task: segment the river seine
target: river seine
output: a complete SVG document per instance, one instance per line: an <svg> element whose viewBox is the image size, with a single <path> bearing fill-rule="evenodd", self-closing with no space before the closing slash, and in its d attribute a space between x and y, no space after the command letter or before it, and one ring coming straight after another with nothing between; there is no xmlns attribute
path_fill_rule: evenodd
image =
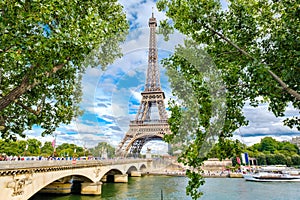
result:
<svg viewBox="0 0 300 200"><path fill-rule="evenodd" d="M185 189L188 179L184 177L154 176L146 176L144 177L139 177L129 178L129 182L127 184L121 183L116 184L112 183L107 183L102 185L102 196L86 196L76 195L56 196L41 194L37 194L29 200L160 200L162 195L164 200L187 200L192 199L185 195ZM206 178L206 184L200 188L204 193L200 200L295 200L300 199L300 182L248 182L241 178Z"/></svg>

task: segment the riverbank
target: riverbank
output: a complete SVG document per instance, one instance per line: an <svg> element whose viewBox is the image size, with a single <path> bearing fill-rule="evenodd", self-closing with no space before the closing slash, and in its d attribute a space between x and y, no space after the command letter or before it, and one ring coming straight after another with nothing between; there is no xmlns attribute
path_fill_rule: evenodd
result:
<svg viewBox="0 0 300 200"><path fill-rule="evenodd" d="M185 172L149 172L141 174L143 175L147 175L160 176L178 176L178 177L182 176L186 176Z"/></svg>
<svg viewBox="0 0 300 200"><path fill-rule="evenodd" d="M229 166L231 160L221 161L214 159L209 159L203 168L203 171L202 176L206 178L243 178L243 177L242 173L235 173L225 168L225 166ZM186 176L185 173L187 169L186 167L179 163L174 159L175 160L169 159L171 160L154 160L153 165L154 163L154 167L149 171L144 173L143 175L149 175L160 176L158 175L167 176Z"/></svg>
<svg viewBox="0 0 300 200"><path fill-rule="evenodd" d="M240 173L231 173L227 174L223 173L224 174L203 174L201 175L205 178L243 178L243 175ZM178 177L182 176L186 176L185 172L171 171L167 171L169 172L150 172L142 173L142 175L147 176L147 175L160 176L178 176Z"/></svg>

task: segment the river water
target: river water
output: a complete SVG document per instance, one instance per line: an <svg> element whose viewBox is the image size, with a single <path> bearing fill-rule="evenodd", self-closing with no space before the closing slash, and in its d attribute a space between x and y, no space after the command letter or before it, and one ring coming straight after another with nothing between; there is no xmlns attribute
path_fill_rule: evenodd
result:
<svg viewBox="0 0 300 200"><path fill-rule="evenodd" d="M102 194L99 196L87 196L75 195L57 196L41 194L38 194L29 200L160 200L162 195L164 200L190 200L191 198L185 195L185 188L188 181L187 177L152 176L146 176L144 177L135 177L129 178L129 183L104 183L102 186ZM200 188L204 193L200 200L296 200L300 199L300 182L248 182L241 178L207 178L205 185Z"/></svg>

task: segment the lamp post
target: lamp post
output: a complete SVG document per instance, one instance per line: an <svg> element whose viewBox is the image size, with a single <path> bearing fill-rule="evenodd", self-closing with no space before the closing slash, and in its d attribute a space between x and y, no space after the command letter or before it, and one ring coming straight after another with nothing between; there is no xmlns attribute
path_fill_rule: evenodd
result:
<svg viewBox="0 0 300 200"><path fill-rule="evenodd" d="M24 158L26 156L26 152L28 148L28 144L26 140L26 145L24 151Z"/></svg>
<svg viewBox="0 0 300 200"><path fill-rule="evenodd" d="M27 136L26 139L26 143L24 151L24 158L26 156L26 152L28 149L28 140L27 142L28 138Z"/></svg>
<svg viewBox="0 0 300 200"><path fill-rule="evenodd" d="M56 151L56 138L57 134L54 134L54 140L52 142L53 152L53 156L51 157L55 157Z"/></svg>
<svg viewBox="0 0 300 200"><path fill-rule="evenodd" d="M76 152L77 150L75 146L74 150L72 158L73 156L73 161L76 157Z"/></svg>
<svg viewBox="0 0 300 200"><path fill-rule="evenodd" d="M85 153L86 149L86 142L84 141L83 149L84 151L84 158L86 155Z"/></svg>

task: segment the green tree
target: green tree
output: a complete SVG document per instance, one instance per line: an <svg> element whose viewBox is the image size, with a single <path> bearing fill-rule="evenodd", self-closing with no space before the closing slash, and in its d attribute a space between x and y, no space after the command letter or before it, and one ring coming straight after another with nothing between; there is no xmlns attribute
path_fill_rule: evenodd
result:
<svg viewBox="0 0 300 200"><path fill-rule="evenodd" d="M266 137L262 139L261 139L260 143L255 144L249 147L247 147L247 151L249 152L249 156L257 158L258 162L259 165L274 164L286 164L287 166L296 165L298 156L298 148L296 145L286 141L280 142L277 141L271 137Z"/></svg>
<svg viewBox="0 0 300 200"><path fill-rule="evenodd" d="M245 151L246 147L246 145L241 143L239 140L235 140L225 139L225 141L221 143L217 143L210 151L207 155L208 158L234 158L239 157L241 153Z"/></svg>
<svg viewBox="0 0 300 200"><path fill-rule="evenodd" d="M292 165L293 165L293 164L292 160L290 156L285 156L286 162L285 164L289 167Z"/></svg>
<svg viewBox="0 0 300 200"><path fill-rule="evenodd" d="M90 149L89 150L94 157L103 157L106 153L108 158L113 158L115 155L115 148L111 146L111 145L106 142L99 142L96 147L94 147Z"/></svg>
<svg viewBox="0 0 300 200"><path fill-rule="evenodd" d="M0 145L1 145L0 150L0 152L5 154L9 156L13 156L18 155L19 151L18 147L18 143L13 141L11 141L1 140Z"/></svg>
<svg viewBox="0 0 300 200"><path fill-rule="evenodd" d="M24 130L31 129L32 125L37 125L44 129L43 135L50 134L62 123L69 124L73 117L81 113L78 106L81 94L81 76L87 66L105 66L120 56L119 43L125 39L125 34L128 28L128 22L120 4L115 0L60 1L54 0L43 1L39 0L35 1L1 0L0 5L0 128L2 138L16 139L15 135L24 136Z"/></svg>
<svg viewBox="0 0 300 200"><path fill-rule="evenodd" d="M18 147L19 151L18 152L20 156L22 156L26 154L26 146L27 144L28 146L27 141L23 140L19 140L18 143Z"/></svg>
<svg viewBox="0 0 300 200"><path fill-rule="evenodd" d="M219 158L220 156L219 151L220 153L219 146L217 145L215 145L209 152L207 155L208 158Z"/></svg>
<svg viewBox="0 0 300 200"><path fill-rule="evenodd" d="M41 149L41 153L42 155L47 157L52 155L54 150L53 145L52 147L52 142L48 142L50 141L46 142L45 142Z"/></svg>
<svg viewBox="0 0 300 200"><path fill-rule="evenodd" d="M298 155L293 155L291 158L293 166L294 165L298 165L299 167L300 163L300 156Z"/></svg>
<svg viewBox="0 0 300 200"><path fill-rule="evenodd" d="M277 161L274 154L266 154L266 164L269 165L276 165L277 163Z"/></svg>
<svg viewBox="0 0 300 200"><path fill-rule="evenodd" d="M40 155L41 151L42 144L41 143L41 142L36 139L29 139L27 140L28 148L26 151L26 155L29 155L36 156Z"/></svg>
<svg viewBox="0 0 300 200"><path fill-rule="evenodd" d="M257 161L258 165L267 165L267 162L265 154L261 153L258 153L256 159L257 157Z"/></svg>
<svg viewBox="0 0 300 200"><path fill-rule="evenodd" d="M277 153L274 155L275 160L275 164L279 164L283 165L287 164L287 159L283 154Z"/></svg>
<svg viewBox="0 0 300 200"><path fill-rule="evenodd" d="M247 153L248 151L249 157L251 157L256 158L259 152L257 149L252 146L248 147L246 149Z"/></svg>
<svg viewBox="0 0 300 200"><path fill-rule="evenodd" d="M299 151L298 147L296 147L298 146L289 142L280 142L279 145L279 151L280 149L282 153L283 152L286 155L297 154Z"/></svg>
<svg viewBox="0 0 300 200"><path fill-rule="evenodd" d="M56 156L71 156L78 157L83 156L88 154L88 150L87 152L83 147L80 147L74 144L64 143L58 146L57 145L56 152Z"/></svg>
<svg viewBox="0 0 300 200"><path fill-rule="evenodd" d="M277 116L284 116L284 112L289 102L296 109L300 109L300 97L299 48L299 4L286 0L279 1L275 0L266 1L262 0L239 1L229 0L227 9L222 9L220 1L210 0L159 0L157 4L159 10L163 10L171 20L162 22L166 29L160 32L168 33L170 28L175 28L193 40L194 46L187 42L182 46L178 47L173 55L164 62L173 92L182 102L183 109L178 109L178 105L170 104L172 115L169 122L174 135L182 134L179 132L184 130L177 125L183 122L179 119L186 114L197 109L203 111L196 115L196 119L190 119L193 123L194 131L183 154L180 161L192 167L200 166L205 156L199 155L199 151L207 139L211 133L209 124L214 117L212 110L212 103L219 101L211 96L215 93L207 89L210 81L202 71L197 70L197 66L182 55L183 49L197 50L196 46L205 50L213 60L220 74L226 98L226 113L220 116L225 118L223 129L219 133L221 142L239 127L247 125L247 121L242 112L245 102L250 101L251 106L256 106L261 102L268 102L270 110ZM197 181L203 183L202 179L198 177L196 173L189 175L191 180L186 192L196 199L202 195L198 193ZM296 127L300 130L299 120L296 115L284 121L290 127ZM199 101L190 102L185 96L180 95L189 84L188 94ZM203 59L199 51L189 51L197 57ZM170 143L175 136L171 136L166 138ZM203 63L208 69L213 65Z"/></svg>
<svg viewBox="0 0 300 200"><path fill-rule="evenodd" d="M259 150L263 152L266 151L272 153L273 153L277 150L279 146L277 141L271 137L266 137L262 139L261 140L260 144L260 148Z"/></svg>

